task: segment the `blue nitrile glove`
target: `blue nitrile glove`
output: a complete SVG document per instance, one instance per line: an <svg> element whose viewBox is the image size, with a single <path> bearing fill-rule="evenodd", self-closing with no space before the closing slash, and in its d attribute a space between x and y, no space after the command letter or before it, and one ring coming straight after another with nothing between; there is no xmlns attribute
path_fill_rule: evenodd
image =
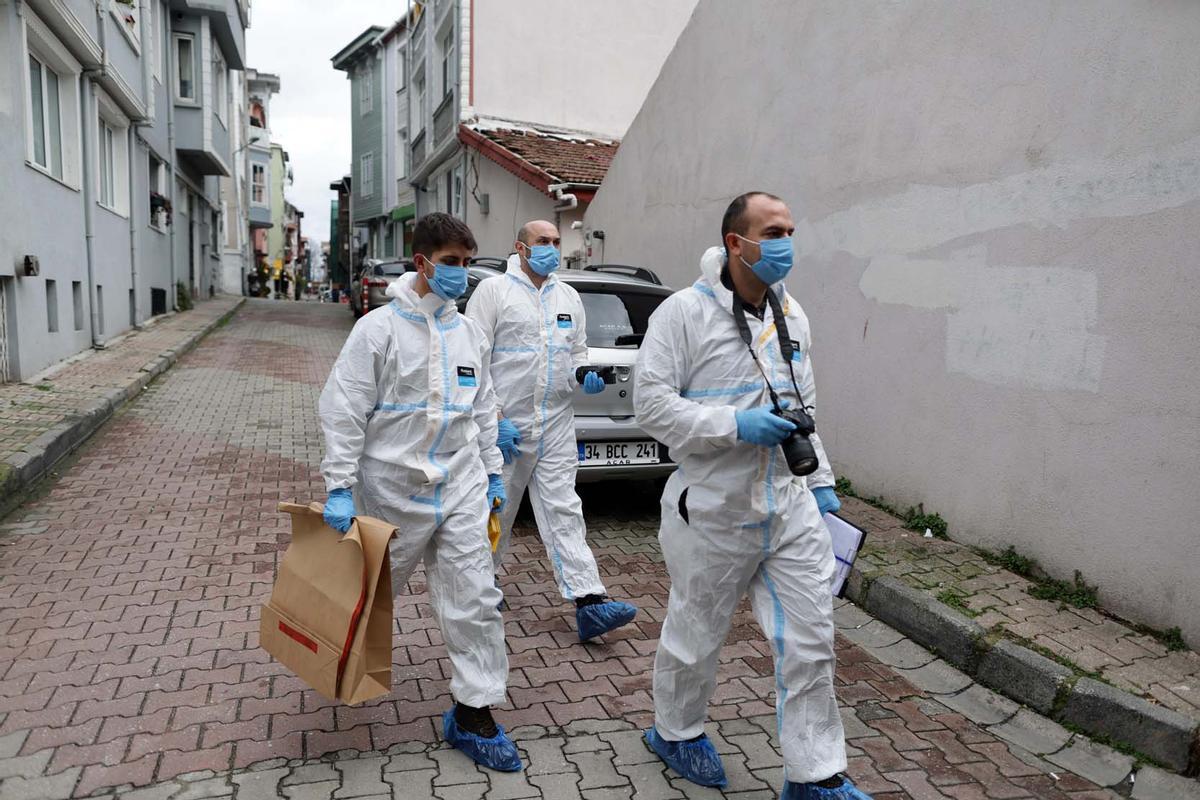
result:
<svg viewBox="0 0 1200 800"><path fill-rule="evenodd" d="M795 424L772 413L773 408L770 404L751 409L736 411L737 438L742 441L765 447L773 447L779 445L796 428Z"/></svg>
<svg viewBox="0 0 1200 800"><path fill-rule="evenodd" d="M506 464L511 463L519 454L519 445L521 441L521 436L517 428L509 419L501 418L498 424L498 438L497 445L500 450Z"/></svg>
<svg viewBox="0 0 1200 800"><path fill-rule="evenodd" d="M585 393L590 394L597 394L605 390L605 382L596 371L589 371L585 376L582 386Z"/></svg>
<svg viewBox="0 0 1200 800"><path fill-rule="evenodd" d="M323 517L326 524L342 533L346 533L351 526L355 511L351 488L339 488L331 491L324 506Z"/></svg>
<svg viewBox="0 0 1200 800"><path fill-rule="evenodd" d="M490 474L488 477L488 488L487 493L489 510L499 512L504 508L507 500L502 477L497 474ZM499 502L498 506L496 503L497 499Z"/></svg>
<svg viewBox="0 0 1200 800"><path fill-rule="evenodd" d="M813 488L811 491L818 504L819 511L822 516L827 513L840 511L841 503L837 497L833 487L825 486Z"/></svg>

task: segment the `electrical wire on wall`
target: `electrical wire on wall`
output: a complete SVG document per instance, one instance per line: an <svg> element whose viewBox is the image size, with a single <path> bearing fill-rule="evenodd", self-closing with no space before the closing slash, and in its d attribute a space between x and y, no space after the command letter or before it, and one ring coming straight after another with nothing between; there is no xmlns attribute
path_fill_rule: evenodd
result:
<svg viewBox="0 0 1200 800"><path fill-rule="evenodd" d="M516 223L518 217L519 203L521 192L521 178L515 175L513 177L515 184L513 218L511 228L515 240L517 236L518 229Z"/></svg>
<svg viewBox="0 0 1200 800"><path fill-rule="evenodd" d="M477 192L479 183L478 153L472 152L470 156L469 164L474 176L474 181L471 190L471 194L478 206L482 209L482 202Z"/></svg>

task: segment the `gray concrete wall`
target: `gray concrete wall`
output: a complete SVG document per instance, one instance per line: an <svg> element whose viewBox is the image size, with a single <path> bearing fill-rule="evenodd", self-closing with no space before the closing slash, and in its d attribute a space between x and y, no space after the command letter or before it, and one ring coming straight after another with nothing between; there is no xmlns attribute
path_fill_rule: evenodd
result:
<svg viewBox="0 0 1200 800"><path fill-rule="evenodd" d="M98 334L101 340L110 339L130 329L128 291L131 285L131 275L129 221L127 217L119 215L98 206L94 215L94 249L93 278L95 283L101 290L97 295L97 306L102 310Z"/></svg>
<svg viewBox="0 0 1200 800"><path fill-rule="evenodd" d="M21 24L11 4L0 7L0 129L8 133L0 138L0 221L0 275L11 276L9 297L10 333L16 336L8 341L13 376L26 378L90 345L90 332L86 319L81 330L75 330L71 283L78 280L86 287L87 275L83 235L83 205L80 192L26 165L25 94L23 79L29 68L21 42ZM52 333L48 328L47 280L53 280L56 285L58 330ZM14 277L25 254L38 256L42 273L35 277ZM63 230L80 231L80 236L62 236Z"/></svg>
<svg viewBox="0 0 1200 800"><path fill-rule="evenodd" d="M1108 0L1086 3L1015 2L991 4L757 0L751 5L702 0L632 126L586 221L607 234L605 260L654 266L675 287L692 283L703 248L718 243L721 213L733 194L760 188L787 198L797 221L797 266L788 284L813 321L819 428L836 467L869 493L942 513L958 540L995 548L1012 544L1063 578L1080 569L1109 609L1156 626L1180 625L1192 645L1200 643L1200 557L1195 544L1200 508L1200 328L1200 4Z"/></svg>

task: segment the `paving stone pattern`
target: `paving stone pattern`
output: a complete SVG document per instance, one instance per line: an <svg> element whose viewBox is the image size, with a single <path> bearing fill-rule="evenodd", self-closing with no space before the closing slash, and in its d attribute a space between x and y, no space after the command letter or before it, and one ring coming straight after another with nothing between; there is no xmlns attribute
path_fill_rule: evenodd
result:
<svg viewBox="0 0 1200 800"><path fill-rule="evenodd" d="M102 396L105 389L124 388L143 367L163 352L177 347L191 336L233 309L241 298L222 295L214 299L200 303L192 310L159 319L142 330L133 332L105 350L86 351L84 357L72 359L58 367L47 370L39 380L29 383L0 384L0 462L6 456L21 451L35 439Z"/></svg>
<svg viewBox="0 0 1200 800"><path fill-rule="evenodd" d="M592 542L610 591L641 606L638 622L596 644L580 645L533 530L519 529L510 566L500 579L511 609L504 615L511 662L509 703L497 712L524 750L529 769L516 775L489 774L438 741L437 717L448 705L447 662L418 571L397 604L392 695L356 708L321 699L258 647L258 607L266 599L288 530L276 502L323 498L315 397L352 323L345 308L254 300L113 418L51 487L0 523L0 798L23 798L416 798L771 798L781 785L770 650L743 603L723 652L709 730L724 757L731 785L723 792L692 786L665 768L643 745L639 730L651 722L650 672L669 585L655 539L657 503L644 488L628 485L587 488L585 500ZM838 610L838 686L850 749L850 775L877 798L1116 798L1098 785L1126 780L1131 764L997 699L849 604ZM1149 797L1187 797L1171 775L1153 773Z"/></svg>
<svg viewBox="0 0 1200 800"><path fill-rule="evenodd" d="M949 541L923 538L920 534L904 529L902 521L857 499L847 498L842 514L870 532L859 565L864 575L891 575L935 595L948 589L962 597L962 603L974 613L976 623L1044 648L1086 673L1097 673L1105 682L1200 721L1200 655L1192 651L1169 652L1162 643L1092 609L1078 609L1053 601L1041 600L1028 594L1031 581L989 563L968 547Z"/></svg>

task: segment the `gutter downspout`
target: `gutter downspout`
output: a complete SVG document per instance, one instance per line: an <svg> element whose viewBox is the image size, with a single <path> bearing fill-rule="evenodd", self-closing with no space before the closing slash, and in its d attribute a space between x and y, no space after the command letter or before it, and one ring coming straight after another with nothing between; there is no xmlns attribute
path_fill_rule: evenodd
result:
<svg viewBox="0 0 1200 800"><path fill-rule="evenodd" d="M141 153L140 138L137 134L135 125L131 125L128 134L128 174L130 201L129 205L130 266L132 293L133 291L133 312L132 327L140 330L142 320L140 303L139 261L140 257L138 243L137 207L135 199L136 173L133 156L135 152Z"/></svg>
<svg viewBox="0 0 1200 800"><path fill-rule="evenodd" d="M242 131L243 161L243 185L242 189L244 213L242 217L245 239L242 249L243 260L241 274L241 283L238 295L249 297L248 278L252 267L257 273L257 265L253 263L254 243L254 230L250 225L249 216L251 212L253 175L251 163L249 159L251 152L249 113L249 103L248 70L242 70L242 108L240 114Z"/></svg>
<svg viewBox="0 0 1200 800"><path fill-rule="evenodd" d="M176 90L175 75L175 50L173 37L169 37L165 55L164 72L168 77L167 106L168 155L170 168L168 194L171 206L171 218L169 226L169 243L170 285L168 290L171 311L179 311L177 280L177 239L176 232L178 217L176 190L177 186L176 168L177 158L175 127L174 94Z"/></svg>
<svg viewBox="0 0 1200 800"><path fill-rule="evenodd" d="M131 123L129 131L128 160L130 259L131 283L133 294L133 310L132 328L141 330L143 318L140 297L140 281L138 235L136 192L137 186L134 153L142 150L140 137L137 133L138 129L150 124L151 116L148 112L147 120L141 123ZM143 44L142 60L142 94L148 111L153 108L154 99L151 94L151 70L150 55L155 42L149 37L154 34L148 31L148 13L150 0L139 0L139 23L141 40Z"/></svg>
<svg viewBox="0 0 1200 800"><path fill-rule="evenodd" d="M100 67L83 71L80 102L81 106L82 193L84 205L85 252L89 298L91 347L98 349L104 348L99 336L99 311L96 294L94 242L94 182L96 178L96 170L93 139L98 138L98 129L94 128L96 124L96 79L106 74L107 69L106 22L101 0L94 0L101 54Z"/></svg>

